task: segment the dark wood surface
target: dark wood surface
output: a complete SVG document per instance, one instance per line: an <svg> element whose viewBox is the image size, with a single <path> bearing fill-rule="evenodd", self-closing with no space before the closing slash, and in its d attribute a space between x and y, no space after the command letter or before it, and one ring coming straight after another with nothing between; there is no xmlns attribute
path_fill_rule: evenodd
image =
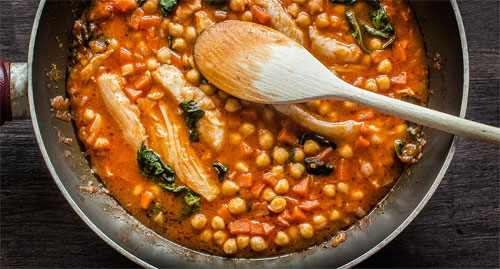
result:
<svg viewBox="0 0 500 269"><path fill-rule="evenodd" d="M136 266L106 244L85 225L67 203L53 182L44 164L29 120L16 120L0 127L0 189L1 203L0 266L5 267L132 267ZM395 239L386 247L358 266L365 267L500 267L499 220L500 211L499 185L500 148L466 139L460 138L456 154L448 171L437 191L427 205L414 221ZM467 118L499 127L500 56L499 1L495 0L461 1L459 5L465 25L469 48L471 79ZM0 59L4 61L26 61L31 27L39 0L0 0Z"/></svg>

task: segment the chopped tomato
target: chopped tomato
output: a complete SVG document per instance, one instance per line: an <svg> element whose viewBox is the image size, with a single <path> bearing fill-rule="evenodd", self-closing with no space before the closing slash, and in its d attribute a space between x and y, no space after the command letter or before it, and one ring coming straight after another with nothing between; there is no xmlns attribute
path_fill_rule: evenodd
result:
<svg viewBox="0 0 500 269"><path fill-rule="evenodd" d="M307 220L307 218L303 211L298 207L297 206L293 208L291 217L291 221L302 222L306 220Z"/></svg>
<svg viewBox="0 0 500 269"><path fill-rule="evenodd" d="M327 159L332 155L334 151L332 147L329 147L327 148L322 152L315 157L318 158L318 159L323 161Z"/></svg>
<svg viewBox="0 0 500 269"><path fill-rule="evenodd" d="M244 142L241 142L240 145L240 149L241 153L243 156L247 156L251 155L254 151L254 150L251 146Z"/></svg>
<svg viewBox="0 0 500 269"><path fill-rule="evenodd" d="M296 184L292 189L294 192L300 195L305 197L308 195L309 189L309 180L310 182L309 176L306 176L303 180Z"/></svg>
<svg viewBox="0 0 500 269"><path fill-rule="evenodd" d="M250 224L250 234L253 235L262 235L264 234L264 230L262 224L259 222L255 221L251 221Z"/></svg>
<svg viewBox="0 0 500 269"><path fill-rule="evenodd" d="M299 206L298 207L303 210L307 211L311 211L315 209L320 207L320 204L318 200L314 200L310 201L305 201L301 202Z"/></svg>
<svg viewBox="0 0 500 269"><path fill-rule="evenodd" d="M114 10L124 13L127 13L135 8L137 4L135 0L114 0L114 6L113 4Z"/></svg>
<svg viewBox="0 0 500 269"><path fill-rule="evenodd" d="M269 215L269 211L266 202L254 202L252 205L252 215L256 217L266 216Z"/></svg>
<svg viewBox="0 0 500 269"><path fill-rule="evenodd" d="M355 150L363 149L367 148L370 144L370 141L361 136L359 136L355 142L354 147Z"/></svg>
<svg viewBox="0 0 500 269"><path fill-rule="evenodd" d="M124 88L124 92L127 97L133 102L137 102L136 101L143 93L142 91L138 91L130 88L125 87L127 88Z"/></svg>
<svg viewBox="0 0 500 269"><path fill-rule="evenodd" d="M131 62L132 62L132 53L126 49L127 48L121 47L119 53L119 58L120 64L125 65L123 64L127 64Z"/></svg>
<svg viewBox="0 0 500 269"><path fill-rule="evenodd" d="M135 89L140 91L144 91L149 89L151 85L151 77L144 75L145 76L141 76L134 84Z"/></svg>
<svg viewBox="0 0 500 269"><path fill-rule="evenodd" d="M156 27L160 24L161 20L159 16L152 15L148 15L146 16L142 16L140 20L139 29L147 29L151 28Z"/></svg>
<svg viewBox="0 0 500 269"><path fill-rule="evenodd" d="M244 199L250 199L252 198L252 194L249 188L241 188L238 192L241 198Z"/></svg>
<svg viewBox="0 0 500 269"><path fill-rule="evenodd" d="M144 14L143 10L139 8L137 8L132 14L129 20L129 26L136 30L138 29L141 21L141 18Z"/></svg>
<svg viewBox="0 0 500 269"><path fill-rule="evenodd" d="M232 219L231 213L229 211L228 207L225 205L224 205L217 211L217 215L223 219L223 220L227 222Z"/></svg>
<svg viewBox="0 0 500 269"><path fill-rule="evenodd" d="M286 196L284 198L286 199L288 204L294 205L298 205L299 203L300 202L296 199Z"/></svg>
<svg viewBox="0 0 500 269"><path fill-rule="evenodd" d="M258 118L257 113L255 109L246 109L241 112L243 118L249 121L253 122L257 121Z"/></svg>
<svg viewBox="0 0 500 269"><path fill-rule="evenodd" d="M153 193L149 191L146 191L142 193L140 199L140 207L143 209L147 209L150 205L154 198Z"/></svg>
<svg viewBox="0 0 500 269"><path fill-rule="evenodd" d="M240 219L242 220L237 220L229 223L228 226L229 233L234 234L245 234L250 233L250 221L246 219Z"/></svg>
<svg viewBox="0 0 500 269"><path fill-rule="evenodd" d="M235 128L241 125L241 122L239 118L234 116L230 115L227 120L227 126L230 128Z"/></svg>
<svg viewBox="0 0 500 269"><path fill-rule="evenodd" d="M256 5L251 6L251 10L252 14L256 17L257 21L258 21L263 24L267 24L269 21L271 17L271 15L261 7Z"/></svg>
<svg viewBox="0 0 500 269"><path fill-rule="evenodd" d="M392 53L393 52L389 49L384 49L386 50L378 50L371 53L371 58L373 63L376 64L380 63L382 61L391 57Z"/></svg>
<svg viewBox="0 0 500 269"><path fill-rule="evenodd" d="M298 144L297 143L297 137L293 131L292 130L285 127L283 127L278 135L277 140L280 142L286 143L292 145Z"/></svg>
<svg viewBox="0 0 500 269"><path fill-rule="evenodd" d="M251 173L246 173L239 176L238 175L237 181L240 187L243 188L250 188L253 184L253 174Z"/></svg>
<svg viewBox="0 0 500 269"><path fill-rule="evenodd" d="M280 223L287 227L288 226L290 225L289 221L291 220L291 216L289 210L287 210L285 209L277 218Z"/></svg>
<svg viewBox="0 0 500 269"><path fill-rule="evenodd" d="M139 62L135 64L136 68L136 72L141 72L146 70L147 69L146 64L142 62Z"/></svg>
<svg viewBox="0 0 500 269"><path fill-rule="evenodd" d="M277 178L273 176L273 174L268 172L263 175L263 180L272 186L276 185L278 181L278 179Z"/></svg>
<svg viewBox="0 0 500 269"><path fill-rule="evenodd" d="M112 15L113 7L112 3L110 2L104 2L100 1L98 2L97 2L92 13L92 19L94 20L98 20L107 18L111 16Z"/></svg>
<svg viewBox="0 0 500 269"><path fill-rule="evenodd" d="M254 183L250 190L254 198L258 198L260 195L262 191L266 185L264 182L259 181L259 182Z"/></svg>
<svg viewBox="0 0 500 269"><path fill-rule="evenodd" d="M274 229L277 226L266 223L262 223L264 234L264 235L268 236Z"/></svg>
<svg viewBox="0 0 500 269"><path fill-rule="evenodd" d="M397 76L391 78L392 85L393 84L402 86L406 85L407 81L407 76L406 72L403 72Z"/></svg>
<svg viewBox="0 0 500 269"><path fill-rule="evenodd" d="M395 57L393 58L395 59L399 62L403 62L407 60L406 49L408 44L408 40L402 40L398 42L397 42L392 46L392 50Z"/></svg>

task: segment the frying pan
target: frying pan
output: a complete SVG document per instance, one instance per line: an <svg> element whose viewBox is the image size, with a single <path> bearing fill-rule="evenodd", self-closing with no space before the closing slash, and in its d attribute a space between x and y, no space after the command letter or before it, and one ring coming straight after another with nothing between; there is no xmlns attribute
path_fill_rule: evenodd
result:
<svg viewBox="0 0 500 269"><path fill-rule="evenodd" d="M66 96L65 80L55 81L49 79L46 74L54 66L65 75L72 26L79 9L83 8L82 1L41 0L34 22L29 49L28 63L0 64L0 104L2 120L31 116L35 133L42 155L55 182L64 196L75 211L90 228L112 247L142 267L179 267L183 266L210 267L234 266L279 267L313 266L318 267L351 267L365 259L386 245L395 237L416 217L438 186L450 163L455 150L456 139L453 135L426 128L424 130L428 143L424 149L424 156L419 163L408 168L382 202L366 217L346 231L347 240L336 248L319 246L297 253L276 257L257 259L229 259L205 254L185 248L162 237L138 222L129 214L107 193L91 170L78 145L74 125L54 118L50 109L50 99L59 95ZM429 97L429 107L464 118L468 92L468 57L464 29L456 1L446 1L414 1L412 4L423 33L430 66L430 88L432 93ZM78 188L92 182L98 191L92 194L83 192ZM69 146L59 141L59 133L73 139L74 143ZM435 69L431 63L439 60L441 68Z"/></svg>

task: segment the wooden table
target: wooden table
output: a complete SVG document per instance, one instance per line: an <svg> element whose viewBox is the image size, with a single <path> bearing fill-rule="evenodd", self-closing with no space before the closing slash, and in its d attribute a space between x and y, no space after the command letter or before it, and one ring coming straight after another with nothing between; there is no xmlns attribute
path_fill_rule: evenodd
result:
<svg viewBox="0 0 500 269"><path fill-rule="evenodd" d="M0 262L3 267L134 267L137 266L108 246L85 225L67 203L53 182L44 164L29 120L20 120L7 123L0 128L0 145L1 243ZM500 267L499 246L499 216L500 210L499 189L500 148L461 138L453 161L439 188L422 212L401 234L382 250L362 263L360 267ZM495 0L469 1L459 3L465 26L469 48L470 64L470 90L467 118L493 125L499 126L500 46L500 23L499 2ZM23 0L7 1L0 1L0 59L7 61L26 61L30 34L33 20L38 4L37 0Z"/></svg>

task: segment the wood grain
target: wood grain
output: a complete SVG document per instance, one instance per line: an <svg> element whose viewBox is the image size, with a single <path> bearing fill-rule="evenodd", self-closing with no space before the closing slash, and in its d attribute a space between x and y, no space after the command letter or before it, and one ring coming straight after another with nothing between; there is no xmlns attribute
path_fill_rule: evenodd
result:
<svg viewBox="0 0 500 269"><path fill-rule="evenodd" d="M4 267L137 267L102 241L84 224L66 202L51 179L39 152L29 120L10 122L0 128L0 265ZM359 267L500 267L499 239L500 193L500 148L461 138L453 161L439 188L421 213L399 236L383 249L362 263ZM467 35L471 69L471 82L467 118L498 126L500 121L500 21L499 4L496 0L476 1L459 1ZM26 61L31 25L39 2L35 0L17 0L13 1L0 1L0 59L7 61Z"/></svg>

